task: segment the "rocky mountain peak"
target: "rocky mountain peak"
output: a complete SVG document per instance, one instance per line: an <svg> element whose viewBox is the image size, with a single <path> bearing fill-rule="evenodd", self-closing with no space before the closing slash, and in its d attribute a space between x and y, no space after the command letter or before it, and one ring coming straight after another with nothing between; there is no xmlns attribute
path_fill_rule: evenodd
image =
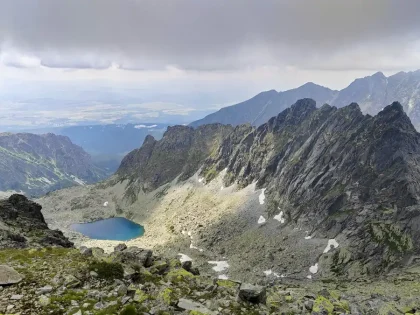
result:
<svg viewBox="0 0 420 315"><path fill-rule="evenodd" d="M54 231L49 229L41 212L42 207L39 204L29 200L24 196L19 194L15 194L4 200L0 200L0 249L5 248L15 247L19 248L24 247L54 246L71 247L74 245L63 235L62 231Z"/></svg>

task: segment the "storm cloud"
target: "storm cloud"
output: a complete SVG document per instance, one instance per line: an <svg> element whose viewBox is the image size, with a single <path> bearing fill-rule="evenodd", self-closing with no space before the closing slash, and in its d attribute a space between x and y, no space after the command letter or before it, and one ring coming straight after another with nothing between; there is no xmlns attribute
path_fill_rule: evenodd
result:
<svg viewBox="0 0 420 315"><path fill-rule="evenodd" d="M231 71L256 67L278 66L311 69L344 70L348 69L405 70L420 66L420 21L418 17L420 2L415 0L360 0L344 1L324 0L314 1L296 0L290 1L268 0L210 0L88 0L57 1L53 0L1 0L0 5L0 60L7 66L20 67L85 68L103 69L113 67L130 70L158 70L170 66L191 71Z"/></svg>

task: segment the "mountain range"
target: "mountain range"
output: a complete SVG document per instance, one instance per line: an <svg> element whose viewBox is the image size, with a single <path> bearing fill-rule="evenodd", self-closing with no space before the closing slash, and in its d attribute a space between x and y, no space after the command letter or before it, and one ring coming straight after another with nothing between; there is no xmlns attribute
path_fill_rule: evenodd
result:
<svg viewBox="0 0 420 315"><path fill-rule="evenodd" d="M205 124L214 123L231 124L234 126L241 124L248 123L255 126L259 126L288 107L299 99L306 98L313 98L317 103L317 107L327 103L333 106L342 107L354 102L358 103L363 113L373 115L377 114L385 106L382 104L389 104L395 101L400 102L409 117L416 128L420 129L420 70L412 72L400 72L394 75L387 77L382 73L378 72L370 76L357 79L347 87L339 91L334 90L312 83L308 83L295 89L279 92L272 90L263 92L252 98L244 102L238 104L223 108L218 111L192 123L190 125L194 127Z"/></svg>
<svg viewBox="0 0 420 315"><path fill-rule="evenodd" d="M96 182L106 177L106 171L96 166L92 163L91 158L82 148L72 143L68 137L51 134L38 135L27 133L0 133L0 191L5 191L9 190L23 192L30 195L40 195L49 191L75 185L84 185Z"/></svg>
<svg viewBox="0 0 420 315"><path fill-rule="evenodd" d="M386 273L393 269L412 267L420 253L418 242L420 213L419 201L420 191L420 137L399 102L387 106L375 116L365 115L356 103L339 108L327 104L317 108L314 99L303 99L260 126L211 124L197 127L179 126L169 128L160 141L148 135L140 149L134 150L124 158L116 174L108 180L91 188L77 187L54 192L38 200L43 206L46 219L49 224L66 232L70 222L87 221L118 215L127 217L145 226L146 235L127 243L186 253L204 269L208 261L228 259L230 267L227 274L240 279L266 274L299 279L327 279L339 277L357 279Z"/></svg>

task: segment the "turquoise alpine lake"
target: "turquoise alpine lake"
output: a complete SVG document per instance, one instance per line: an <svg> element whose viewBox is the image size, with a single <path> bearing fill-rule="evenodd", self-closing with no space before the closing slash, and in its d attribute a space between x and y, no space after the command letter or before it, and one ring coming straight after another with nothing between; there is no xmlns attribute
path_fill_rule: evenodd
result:
<svg viewBox="0 0 420 315"><path fill-rule="evenodd" d="M92 239L105 240L114 240L125 241L133 239L142 236L144 233L144 227L136 223L125 218L119 217L113 217L115 218L110 218L96 221L88 223L83 223L71 224L70 227L71 230L78 232Z"/></svg>

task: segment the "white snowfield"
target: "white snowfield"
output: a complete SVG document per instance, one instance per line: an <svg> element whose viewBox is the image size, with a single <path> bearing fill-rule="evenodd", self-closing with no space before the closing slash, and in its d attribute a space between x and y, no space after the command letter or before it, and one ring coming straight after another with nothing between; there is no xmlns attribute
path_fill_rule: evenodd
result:
<svg viewBox="0 0 420 315"><path fill-rule="evenodd" d="M283 224L284 222L285 224L285 219L283 217L283 211L279 211L281 212L279 214L274 216L273 218Z"/></svg>
<svg viewBox="0 0 420 315"><path fill-rule="evenodd" d="M337 248L339 245L339 243L334 239L330 239L329 238L328 243L326 247L323 252L324 253L328 253L331 249L331 247Z"/></svg>
<svg viewBox="0 0 420 315"><path fill-rule="evenodd" d="M213 270L217 272L221 272L229 268L229 265L227 261L208 261L209 264L213 264L216 265L212 267Z"/></svg>
<svg viewBox="0 0 420 315"><path fill-rule="evenodd" d="M263 205L265 202L265 190L267 189L263 188L265 189L262 189L260 194L259 197L259 201L260 205Z"/></svg>
<svg viewBox="0 0 420 315"><path fill-rule="evenodd" d="M266 219L262 216L260 216L258 220L258 224L264 224L266 221Z"/></svg>

